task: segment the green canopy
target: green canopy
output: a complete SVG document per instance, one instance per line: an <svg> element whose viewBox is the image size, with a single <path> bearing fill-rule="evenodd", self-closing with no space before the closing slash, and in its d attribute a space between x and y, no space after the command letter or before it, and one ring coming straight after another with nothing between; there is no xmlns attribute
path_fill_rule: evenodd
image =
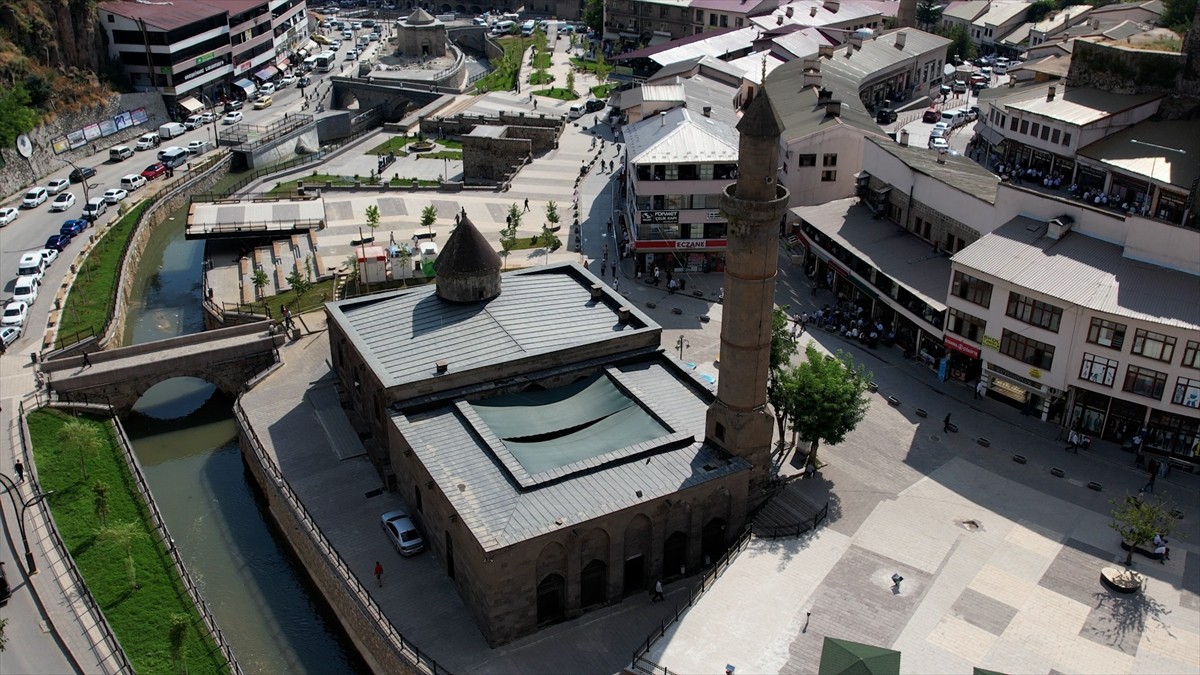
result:
<svg viewBox="0 0 1200 675"><path fill-rule="evenodd" d="M836 638L825 637L819 669L820 675L899 675L901 654L897 651Z"/></svg>

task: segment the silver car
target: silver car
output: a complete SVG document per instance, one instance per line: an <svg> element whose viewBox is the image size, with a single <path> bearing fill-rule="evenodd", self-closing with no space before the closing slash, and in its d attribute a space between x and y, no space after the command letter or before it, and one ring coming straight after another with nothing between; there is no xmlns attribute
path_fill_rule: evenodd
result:
<svg viewBox="0 0 1200 675"><path fill-rule="evenodd" d="M405 556L412 556L424 550L424 542L414 523L404 511L392 511L381 515L381 526L398 553Z"/></svg>

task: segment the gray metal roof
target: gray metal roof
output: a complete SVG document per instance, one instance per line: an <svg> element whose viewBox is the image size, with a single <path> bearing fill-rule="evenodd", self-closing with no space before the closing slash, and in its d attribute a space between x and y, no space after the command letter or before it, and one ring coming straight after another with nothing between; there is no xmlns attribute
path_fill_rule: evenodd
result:
<svg viewBox="0 0 1200 675"><path fill-rule="evenodd" d="M758 28L750 27L722 33L714 33L711 37L670 47L674 42L663 46L668 48L649 56L651 60L661 65L665 65L708 55L720 58L730 53L750 49L758 33Z"/></svg>
<svg viewBox="0 0 1200 675"><path fill-rule="evenodd" d="M919 297L936 310L944 310L951 274L950 258L941 254L934 254L931 245L887 220L876 219L866 207L857 204L857 198L848 198L820 205L793 208L792 212Z"/></svg>
<svg viewBox="0 0 1200 675"><path fill-rule="evenodd" d="M1018 88L1011 96L999 98L1006 109L1022 111L1078 126L1087 126L1158 99L1164 98L1162 94L1118 94L1091 87L1071 87L1062 82L1050 82L1027 88ZM1056 97L1052 100L1046 100L1049 86L1056 86Z"/></svg>
<svg viewBox="0 0 1200 675"><path fill-rule="evenodd" d="M1079 150L1077 155L1097 161L1111 169L1148 178L1152 176L1156 182L1175 186L1185 191L1191 190L1195 182L1200 176L1200 125L1194 120L1151 121L1147 120L1103 138Z"/></svg>
<svg viewBox="0 0 1200 675"><path fill-rule="evenodd" d="M883 137L883 131L866 111L858 96L833 96L842 102L839 116L828 115L824 105L817 103L817 89L813 87L797 88L795 82L776 80L769 76L766 90L784 125L782 138L785 143L806 137L816 132L839 126L845 126Z"/></svg>
<svg viewBox="0 0 1200 675"><path fill-rule="evenodd" d="M1123 248L1075 231L1056 241L1045 237L1046 223L1021 216L1013 219L954 255L953 263L1062 301L1065 305L1078 305L1102 313L1193 330L1200 330L1200 277L1123 257Z"/></svg>
<svg viewBox="0 0 1200 675"><path fill-rule="evenodd" d="M661 352L641 361L608 367L604 371L637 399L639 405L663 421L674 432L675 446L651 443L638 451L590 461L590 466L580 467L544 481L522 487L507 462L492 449L489 429L462 412L470 408L461 401L414 414L392 413L392 419L434 481L485 551L492 551L563 528L567 528L719 478L750 469L750 464L741 458L725 456L703 441L707 408L713 396L695 380L665 363L666 357ZM679 441L680 435L695 439Z"/></svg>
<svg viewBox="0 0 1200 675"><path fill-rule="evenodd" d="M895 142L885 139L879 140L868 138L867 141L875 144L901 161L911 169L921 173L990 204L995 204L999 180L997 176L973 161L963 156L943 155L944 163L938 163L938 152L913 146L902 146Z"/></svg>
<svg viewBox="0 0 1200 675"><path fill-rule="evenodd" d="M659 164L715 162L732 162L738 160L738 133L733 126L715 117L705 117L697 111L691 111L681 106L625 127L623 131L627 145L626 152L629 162L635 164Z"/></svg>
<svg viewBox="0 0 1200 675"><path fill-rule="evenodd" d="M617 337L661 330L657 324L633 306L631 322L620 324L618 310L628 302L597 277L572 262L506 273L502 275L502 291L497 298L474 304L454 304L437 298L434 285L326 304L330 319L339 324L386 388L418 382L435 377L436 361L447 360L455 373L469 372L585 345L608 342ZM602 302L591 301L590 287L599 283L604 294Z"/></svg>

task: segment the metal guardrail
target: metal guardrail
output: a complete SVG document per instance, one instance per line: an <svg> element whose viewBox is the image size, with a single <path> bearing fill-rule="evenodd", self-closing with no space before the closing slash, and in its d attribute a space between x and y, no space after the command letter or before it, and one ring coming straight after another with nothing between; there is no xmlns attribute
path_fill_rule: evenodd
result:
<svg viewBox="0 0 1200 675"><path fill-rule="evenodd" d="M92 594L60 534L59 529L45 500L40 500L35 506L46 523L48 531L68 577L76 592L90 611L86 618L77 612L75 603L67 602L80 625L83 635L91 641L93 652L99 654L101 650L94 640L90 640L92 633L87 626L93 623L100 631L102 639L106 642L110 658L101 660L101 664L109 668L108 673L133 675L135 671L107 621L101 608ZM37 477L31 455L31 441L26 436L25 420L27 415L24 398L18 402L21 449L27 467L26 480L31 483L35 494L44 494ZM39 400L39 408L44 407Z"/></svg>
<svg viewBox="0 0 1200 675"><path fill-rule="evenodd" d="M229 666L229 671L235 675L243 675L243 671L217 622L192 579L178 551L146 481L144 474L122 425L114 414L111 420L128 469L135 479L136 485L143 502L146 506L161 541L166 548L189 595L208 631Z"/></svg>
<svg viewBox="0 0 1200 675"><path fill-rule="evenodd" d="M765 530L756 528L754 534L759 537L766 538L777 538L797 536L814 529L827 518L829 509L829 504L827 501L824 507L811 517L800 522L794 525L778 526Z"/></svg>
<svg viewBox="0 0 1200 675"><path fill-rule="evenodd" d="M228 187L221 196L226 196L234 194L243 187L265 176L283 172L320 161L335 151L369 133L373 132L375 128L365 128L352 133L344 138L339 139L321 147L317 152L259 169L253 171ZM206 201L211 201L210 195L206 195Z"/></svg>
<svg viewBox="0 0 1200 675"><path fill-rule="evenodd" d="M324 221L320 219L304 219L306 220L283 221L246 221L235 224L214 224L187 228L187 234L206 235L241 233L278 233L282 234L299 230L317 230L323 227Z"/></svg>
<svg viewBox="0 0 1200 675"><path fill-rule="evenodd" d="M235 400L234 411L242 428L248 432L252 452L284 497L284 501L294 517L306 526L302 529L323 554L323 560L332 567L335 574L342 579L349 597L354 601L359 611L370 623L378 628L382 639L392 646L399 658L411 664L414 669L432 675L451 674L409 640L393 626L387 616L370 595L346 562L323 534L315 521L307 511L274 461L266 451L254 428L250 423L242 405L243 393ZM264 371L247 383L247 390L281 365L277 360L276 365Z"/></svg>
<svg viewBox="0 0 1200 675"><path fill-rule="evenodd" d="M631 669L636 672L645 673L649 675L673 675L671 671L647 658L646 655L656 641L664 636L666 631L675 623L680 620L685 612L699 601L702 596L707 592L731 565L741 551L747 547L752 535L752 530L749 523L739 537L715 565L704 574L699 585L689 589L686 604L677 603L671 615L663 619L657 627L653 629L645 641L633 653L631 661Z"/></svg>

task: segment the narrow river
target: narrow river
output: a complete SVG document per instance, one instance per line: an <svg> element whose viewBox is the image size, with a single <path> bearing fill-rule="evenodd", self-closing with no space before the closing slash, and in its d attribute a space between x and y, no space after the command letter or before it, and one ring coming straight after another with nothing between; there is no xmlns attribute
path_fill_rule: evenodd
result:
<svg viewBox="0 0 1200 675"><path fill-rule="evenodd" d="M178 378L155 385L142 399L124 422L163 516L190 571L246 673L364 673L369 671L268 516L254 481L244 467L237 441L231 399L200 379ZM200 278L204 257L204 243L183 239L184 209L157 230L141 258L124 344L134 344L203 331Z"/></svg>

